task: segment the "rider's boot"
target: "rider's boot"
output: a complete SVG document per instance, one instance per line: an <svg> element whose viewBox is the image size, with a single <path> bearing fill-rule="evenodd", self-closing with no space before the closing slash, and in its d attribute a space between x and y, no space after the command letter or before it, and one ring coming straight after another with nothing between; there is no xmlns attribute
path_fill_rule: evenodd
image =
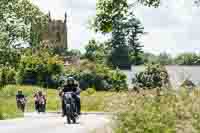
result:
<svg viewBox="0 0 200 133"><path fill-rule="evenodd" d="M64 113L66 112L65 109L64 101L62 101L62 116L63 118L66 114Z"/></svg>
<svg viewBox="0 0 200 133"><path fill-rule="evenodd" d="M75 98L75 101L76 111L75 111L77 115L78 115L82 114L80 113L81 107L80 98L77 96L73 97Z"/></svg>
<svg viewBox="0 0 200 133"><path fill-rule="evenodd" d="M81 115L81 106L80 99L77 99L77 111L78 115Z"/></svg>

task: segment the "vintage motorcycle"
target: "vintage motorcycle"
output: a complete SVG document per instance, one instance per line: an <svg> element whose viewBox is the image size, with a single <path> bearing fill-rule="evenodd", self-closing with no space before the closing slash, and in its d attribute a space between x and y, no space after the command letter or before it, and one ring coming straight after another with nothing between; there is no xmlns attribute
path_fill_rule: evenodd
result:
<svg viewBox="0 0 200 133"><path fill-rule="evenodd" d="M38 113L45 112L46 110L46 103L44 98L43 97L39 97L38 100L38 101L37 105L38 103L37 108Z"/></svg>
<svg viewBox="0 0 200 133"><path fill-rule="evenodd" d="M76 120L78 116L76 112L77 112L77 108L74 97L75 94L72 92L67 92L65 93L64 93L63 97L64 101L65 109L64 111L66 112L64 112L66 116L67 122L69 124L71 124L72 121L75 125L76 121Z"/></svg>
<svg viewBox="0 0 200 133"><path fill-rule="evenodd" d="M25 112L25 108L26 100L25 98L21 98L17 100L17 105L19 109L23 112Z"/></svg>

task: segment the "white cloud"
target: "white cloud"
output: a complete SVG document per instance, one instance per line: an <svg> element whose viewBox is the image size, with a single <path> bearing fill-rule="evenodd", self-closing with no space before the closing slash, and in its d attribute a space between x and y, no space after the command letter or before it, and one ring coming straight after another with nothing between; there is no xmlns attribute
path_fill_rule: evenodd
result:
<svg viewBox="0 0 200 133"><path fill-rule="evenodd" d="M200 51L200 36L199 38L200 30L199 32L198 28L200 25L200 11L199 7L198 9L192 5L192 1L188 0L169 0L167 1L163 1L161 7L155 9L153 8L143 7L137 8L136 13L137 17L139 17L143 24L147 32L151 32L145 37L144 37L142 41L146 51L155 52L153 53L164 52L168 52L174 55L175 54L182 52L196 52Z"/></svg>

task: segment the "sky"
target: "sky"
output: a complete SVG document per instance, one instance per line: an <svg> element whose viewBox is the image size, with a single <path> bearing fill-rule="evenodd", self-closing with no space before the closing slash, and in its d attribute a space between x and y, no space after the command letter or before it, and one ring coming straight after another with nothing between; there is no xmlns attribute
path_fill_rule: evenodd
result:
<svg viewBox="0 0 200 133"><path fill-rule="evenodd" d="M135 12L136 17L140 20L143 25L145 30L148 34L144 35L141 39L141 44L144 45L144 50L147 52L151 52L155 54L159 54L161 52L166 52L174 55L185 52L193 52L200 53L200 8L196 7L191 0L163 0L159 8L150 8L139 5L141 6L136 7ZM32 0L35 4L39 6L42 11L46 12L51 11L52 16L57 19L64 18L64 14L67 10L68 16L68 29L69 49L78 49L84 52L84 47L91 38L96 38L99 40L103 40L103 37L101 35L97 35L88 28L88 23L91 18L95 16L96 6L96 0Z"/></svg>

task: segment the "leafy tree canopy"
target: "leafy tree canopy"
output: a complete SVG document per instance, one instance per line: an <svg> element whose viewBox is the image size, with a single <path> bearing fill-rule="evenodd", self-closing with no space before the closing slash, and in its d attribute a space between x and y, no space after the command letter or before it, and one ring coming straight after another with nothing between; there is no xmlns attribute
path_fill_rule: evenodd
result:
<svg viewBox="0 0 200 133"><path fill-rule="evenodd" d="M29 42L33 39L33 35L31 33L31 27L35 25L37 25L38 27L35 26L34 29L38 31L41 30L41 26L46 18L44 14L39 10L39 8L34 5L28 0L7 0L3 1L0 1L0 26L1 24L0 29L2 35L7 36L3 38L6 39L7 45L10 44L23 43L20 41L24 41Z"/></svg>
<svg viewBox="0 0 200 133"><path fill-rule="evenodd" d="M40 11L38 7L34 5L28 0L4 0L0 1L0 56L0 64L3 65L8 64L12 66L12 67L16 67L17 63L18 62L20 58L21 50L19 50L19 48L27 46L29 44L32 46L37 43L37 45L38 45L41 38L41 34L44 29L43 27L45 27L47 18L45 14Z"/></svg>
<svg viewBox="0 0 200 133"><path fill-rule="evenodd" d="M93 62L104 63L105 63L106 59L106 58L110 52L110 42L101 43L96 41L96 40L93 39L89 41L85 48L86 51L83 58L85 58Z"/></svg>
<svg viewBox="0 0 200 133"><path fill-rule="evenodd" d="M146 6L158 7L160 3L160 0L130 0L131 4L126 0L97 0L97 6L96 17L92 26L95 30L97 32L105 33L109 33L112 32L113 27L113 23L116 19L117 17L125 15L127 13L128 9L133 7L139 3Z"/></svg>

